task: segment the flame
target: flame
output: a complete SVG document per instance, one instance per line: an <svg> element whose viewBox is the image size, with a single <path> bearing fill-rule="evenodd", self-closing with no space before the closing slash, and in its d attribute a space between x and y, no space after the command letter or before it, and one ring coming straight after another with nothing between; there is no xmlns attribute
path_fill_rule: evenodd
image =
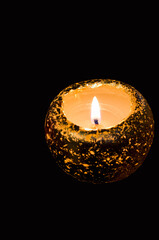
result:
<svg viewBox="0 0 159 240"><path fill-rule="evenodd" d="M96 97L94 96L91 107L91 120L93 124L100 124L101 120L101 116L99 103Z"/></svg>

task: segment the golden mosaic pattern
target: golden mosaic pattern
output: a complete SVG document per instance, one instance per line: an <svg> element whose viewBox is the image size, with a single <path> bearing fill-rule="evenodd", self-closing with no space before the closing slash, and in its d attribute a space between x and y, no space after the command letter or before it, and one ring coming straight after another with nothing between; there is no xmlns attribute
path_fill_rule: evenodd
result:
<svg viewBox="0 0 159 240"><path fill-rule="evenodd" d="M61 168L66 172L79 180L94 183L101 183L118 181L127 177L131 174L136 171L139 166L143 163L148 153L152 143L154 135L154 122L152 112L146 100L136 89L129 85L119 81L107 79L93 79L74 84L66 88L58 94L52 102L48 110L45 121L45 131L46 141L53 156L53 157ZM63 110L63 96L73 90L81 91L85 86L94 88L103 84L109 84L118 88L122 88L131 96L132 108L130 116L122 122L114 127L107 129L102 129L95 131L87 131L68 121L65 116Z"/></svg>

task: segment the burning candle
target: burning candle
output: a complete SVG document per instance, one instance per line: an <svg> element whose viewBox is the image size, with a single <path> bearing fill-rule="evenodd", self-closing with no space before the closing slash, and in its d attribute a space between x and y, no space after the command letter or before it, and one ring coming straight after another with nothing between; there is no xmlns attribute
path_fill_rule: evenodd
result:
<svg viewBox="0 0 159 240"><path fill-rule="evenodd" d="M47 113L45 121L45 134L47 143L55 160L64 171L81 181L96 183L114 182L126 178L135 171L143 162L152 144L154 133L154 122L152 112L146 100L134 87L119 81L104 79L97 79L93 80L89 80L74 84L69 86L58 94L52 102Z"/></svg>

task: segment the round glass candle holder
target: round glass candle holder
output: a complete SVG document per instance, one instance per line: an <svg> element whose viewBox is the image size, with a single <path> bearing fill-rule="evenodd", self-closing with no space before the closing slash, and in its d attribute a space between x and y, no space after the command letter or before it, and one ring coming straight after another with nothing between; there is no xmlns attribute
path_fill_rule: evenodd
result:
<svg viewBox="0 0 159 240"><path fill-rule="evenodd" d="M54 159L63 170L80 181L95 183L105 183L118 181L127 177L138 169L145 159L153 142L154 132L154 124L153 115L150 107L145 98L133 87L120 81L105 79L94 79L73 84L61 91L54 99L51 103L46 115L45 124L45 133L46 141ZM97 96L101 109L101 123L98 125L93 125L90 118L91 104L93 96Z"/></svg>

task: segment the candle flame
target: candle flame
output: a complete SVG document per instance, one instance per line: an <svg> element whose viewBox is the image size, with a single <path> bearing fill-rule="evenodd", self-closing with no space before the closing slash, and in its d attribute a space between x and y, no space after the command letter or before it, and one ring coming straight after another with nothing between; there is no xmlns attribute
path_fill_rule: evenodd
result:
<svg viewBox="0 0 159 240"><path fill-rule="evenodd" d="M96 124L100 124L101 120L101 116L99 103L96 97L94 96L91 107L91 119L92 123L98 125Z"/></svg>

